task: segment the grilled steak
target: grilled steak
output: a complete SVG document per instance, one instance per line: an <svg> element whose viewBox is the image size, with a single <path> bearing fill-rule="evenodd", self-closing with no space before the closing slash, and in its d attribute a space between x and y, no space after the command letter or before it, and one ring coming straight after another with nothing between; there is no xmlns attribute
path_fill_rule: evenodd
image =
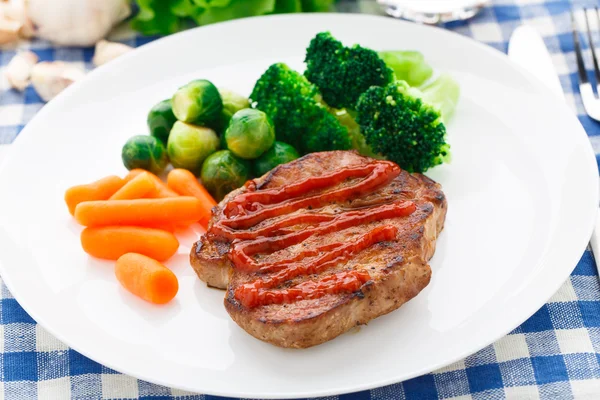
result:
<svg viewBox="0 0 600 400"><path fill-rule="evenodd" d="M412 174L400 170L394 163L367 158L350 151L336 151L310 154L280 167L232 192L214 209L208 232L193 246L190 257L192 266L200 278L212 287L226 288L225 307L235 322L256 338L284 347L306 348L330 340L355 326L392 311L415 296L429 283L431 271L427 261L433 256L437 236L443 227L447 206L445 197L438 184L421 174Z"/></svg>

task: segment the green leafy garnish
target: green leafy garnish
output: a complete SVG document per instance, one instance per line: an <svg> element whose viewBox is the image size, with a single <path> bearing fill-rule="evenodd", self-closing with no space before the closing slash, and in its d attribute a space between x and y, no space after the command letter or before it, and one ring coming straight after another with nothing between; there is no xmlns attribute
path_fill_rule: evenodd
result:
<svg viewBox="0 0 600 400"><path fill-rule="evenodd" d="M135 0L139 8L139 12L132 21L132 27L143 34L151 35L156 34L168 34L176 32L184 28L193 22L204 25L239 18L279 13L329 11L335 0Z"/></svg>

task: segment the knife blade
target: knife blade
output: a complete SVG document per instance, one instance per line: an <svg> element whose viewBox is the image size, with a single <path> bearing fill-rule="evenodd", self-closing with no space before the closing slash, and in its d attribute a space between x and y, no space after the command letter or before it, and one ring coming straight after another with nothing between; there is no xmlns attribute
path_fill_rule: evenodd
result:
<svg viewBox="0 0 600 400"><path fill-rule="evenodd" d="M508 51L508 55L511 60L527 70L553 91L560 99L565 100L564 93L559 79L550 55L539 33L533 28L529 26L519 26L513 33L509 41ZM600 272L600 213L598 213L596 219L596 224L590 242L597 268Z"/></svg>
<svg viewBox="0 0 600 400"><path fill-rule="evenodd" d="M534 75L549 87L558 96L564 99L564 93L551 57L540 34L532 26L523 25L515 29L509 41L508 51L508 55L511 60Z"/></svg>

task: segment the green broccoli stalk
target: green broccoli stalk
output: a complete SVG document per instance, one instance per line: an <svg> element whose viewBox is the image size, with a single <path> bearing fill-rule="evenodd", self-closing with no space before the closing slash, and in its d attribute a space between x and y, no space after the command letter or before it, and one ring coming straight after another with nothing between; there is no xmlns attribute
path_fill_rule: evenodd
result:
<svg viewBox="0 0 600 400"><path fill-rule="evenodd" d="M338 122L319 101L319 94L315 86L308 82L303 75L291 69L286 64L278 63L270 66L267 70L257 81L250 97L252 106L266 113L274 123L277 140L291 145L303 154L313 152L335 150L346 150L351 148L351 144L347 129Z"/></svg>
<svg viewBox="0 0 600 400"><path fill-rule="evenodd" d="M384 86L394 80L394 73L378 55L375 51L356 45L352 47L345 47L328 32L321 32L312 39L307 50L305 61L307 66L305 74L306 78L317 86L327 104L337 109L346 108L352 110L356 108L356 104L361 94L372 86Z"/></svg>
<svg viewBox="0 0 600 400"><path fill-rule="evenodd" d="M449 150L450 146L445 142L446 129L441 119L441 113L437 107L423 102L421 91L411 87L404 81L398 81L383 87L378 86L372 87L360 96L357 106L357 121L368 145L372 148L375 153L380 153L390 160L395 162L402 168L410 172L423 172L446 161L450 155Z"/></svg>

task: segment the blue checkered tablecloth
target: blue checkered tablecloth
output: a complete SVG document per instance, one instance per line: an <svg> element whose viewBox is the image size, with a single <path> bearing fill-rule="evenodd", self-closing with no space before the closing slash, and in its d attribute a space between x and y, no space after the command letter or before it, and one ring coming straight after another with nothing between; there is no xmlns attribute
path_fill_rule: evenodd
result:
<svg viewBox="0 0 600 400"><path fill-rule="evenodd" d="M352 400L375 399L387 400L404 399L600 399L600 284L591 252L586 252L570 277L548 303L523 324L504 338L463 360L429 374L402 383L368 391L327 398ZM135 398L146 399L212 399L213 396L197 395L148 383L119 373L82 356L53 337L25 313L3 284L1 284L0 319L0 399L62 399L66 398L83 399ZM600 124L586 117L579 97L569 14L572 2L561 0L492 0L492 5L471 21L447 24L447 28L472 37L505 52L508 40L514 28L525 23L534 26L543 36L552 55L570 106L575 110L589 135L596 154L600 154ZM10 90L3 77L0 81L0 150L15 139L23 127L44 104L31 87L22 93ZM42 40L18 46L32 49L43 60L66 60L91 69L92 48L57 48ZM136 36L126 29L115 32L112 38L134 46L139 46L153 39ZM372 1L359 3L343 2L339 5L340 11L369 12L375 9ZM0 49L0 66L5 66L15 53L16 49ZM595 0L586 3L578 2L574 6L597 5ZM588 65L592 65L587 47Z"/></svg>

